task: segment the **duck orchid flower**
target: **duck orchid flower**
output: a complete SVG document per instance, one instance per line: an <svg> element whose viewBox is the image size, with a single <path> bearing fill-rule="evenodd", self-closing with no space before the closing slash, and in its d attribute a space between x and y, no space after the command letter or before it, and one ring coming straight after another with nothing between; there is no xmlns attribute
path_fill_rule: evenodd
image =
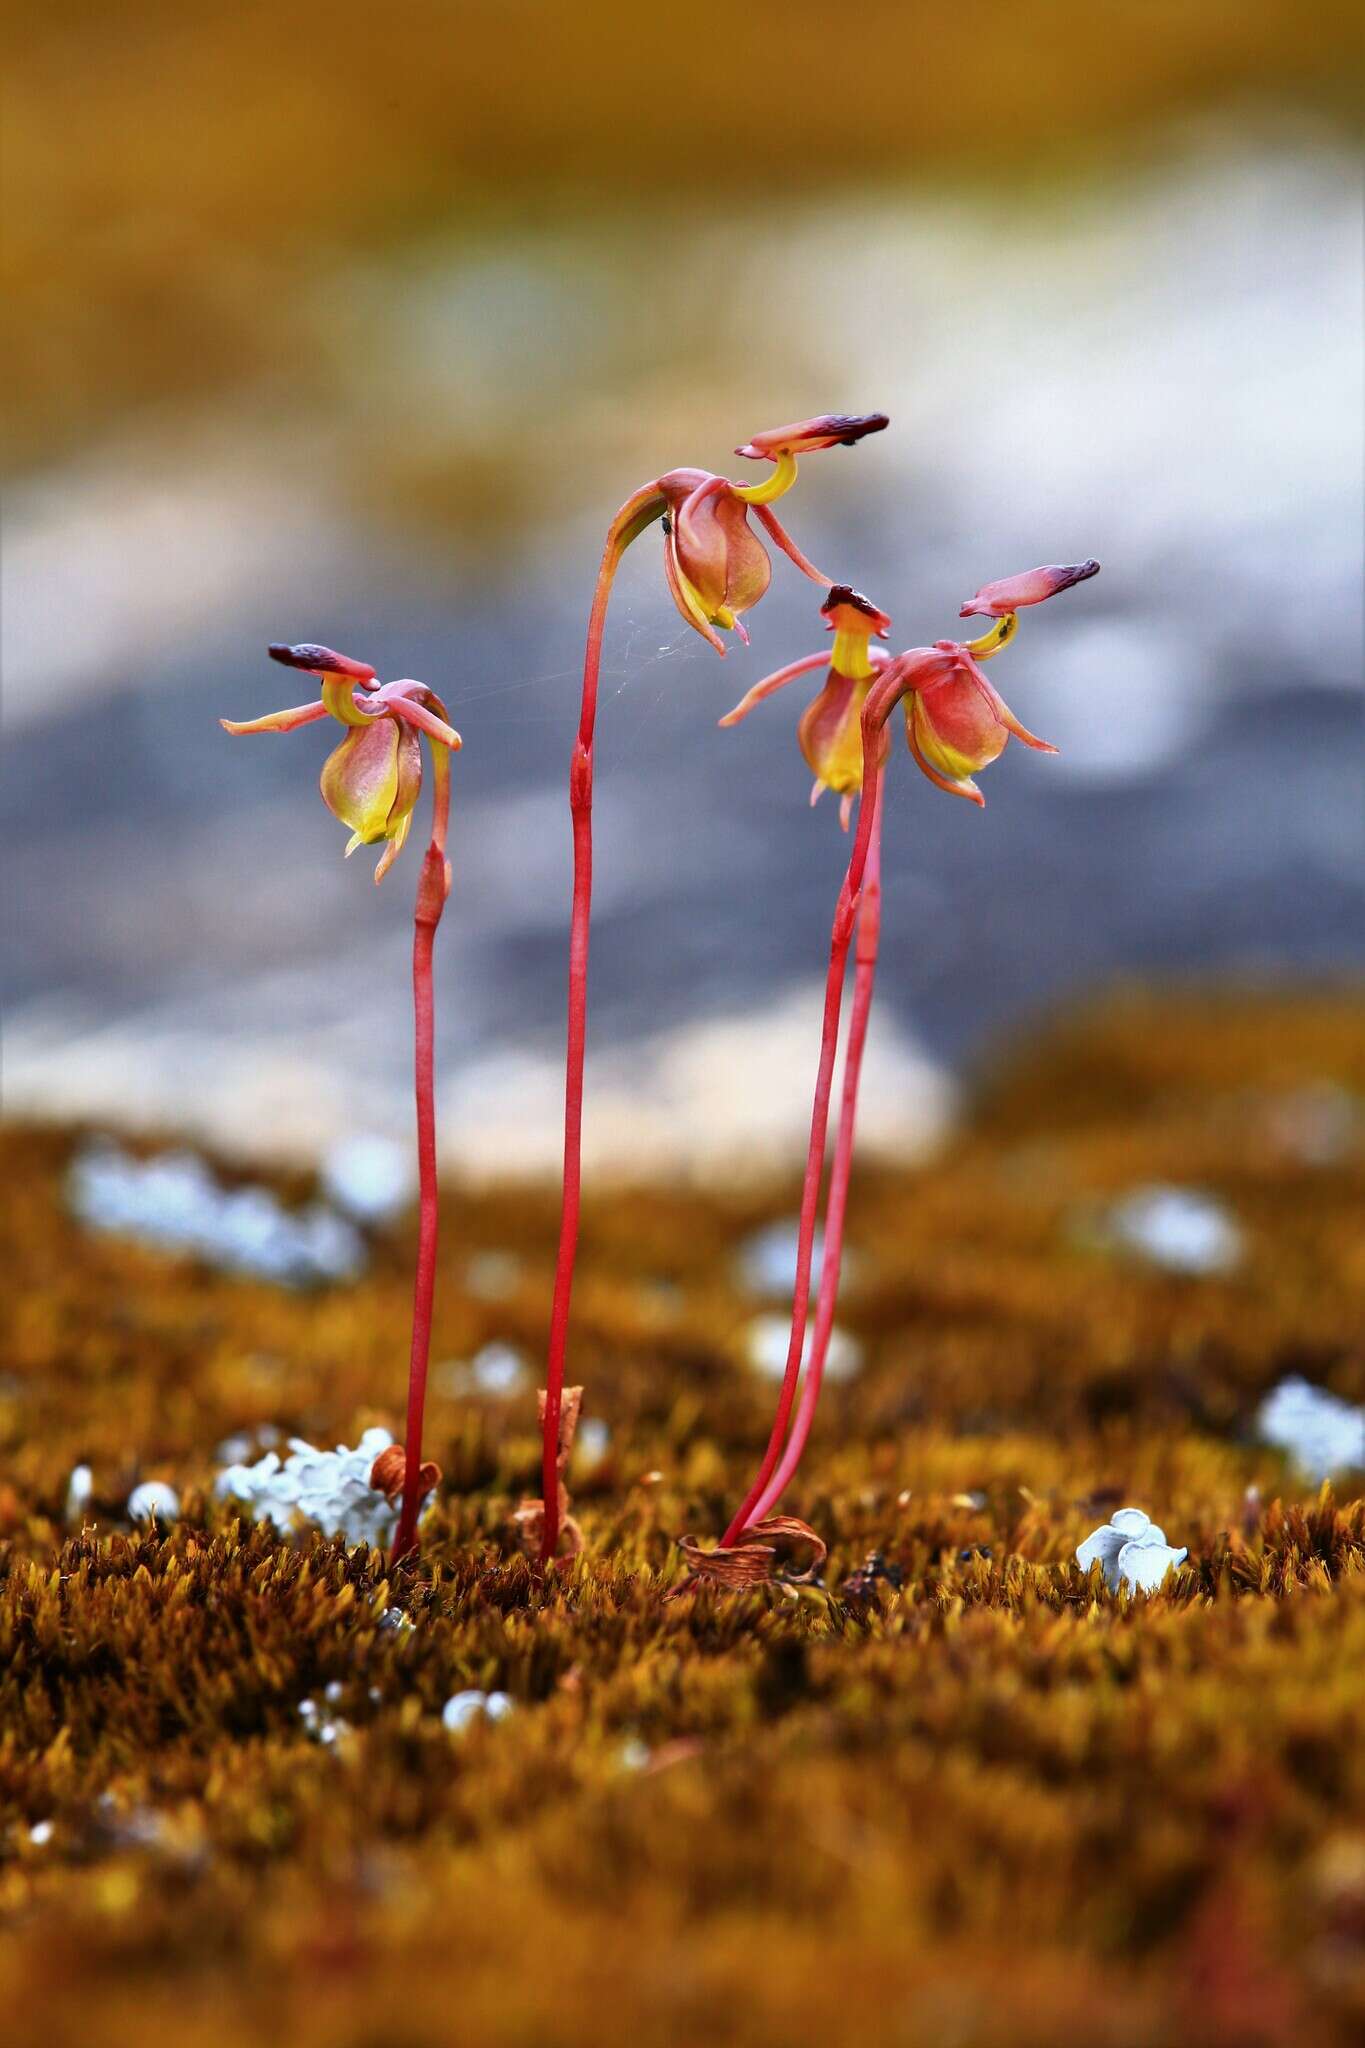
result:
<svg viewBox="0 0 1365 2048"><path fill-rule="evenodd" d="M863 712L869 692L889 657L878 643L889 635L891 619L869 599L846 584L833 586L820 611L835 639L829 650L800 659L757 683L720 723L726 727L738 724L756 705L803 674L823 666L826 681L798 720L798 743L816 778L811 797L812 806L827 787L840 794L840 823L847 831L854 798L863 786ZM814 1335L800 1387L800 1400L781 1456L737 1541L750 1542L798 1466L813 1422L833 1332L860 1077L875 980L881 920L880 822L873 837L858 908L854 995L845 1058L841 1117L826 1206L824 1249ZM818 1183L804 1191L795 1280L795 1297L809 1299ZM878 734L882 764L888 751L885 732ZM724 1547L715 1557L731 1556Z"/></svg>
<svg viewBox="0 0 1365 2048"><path fill-rule="evenodd" d="M873 681L888 657L872 640L887 638L891 619L864 596L847 585L834 585L820 611L835 639L829 650L801 658L760 681L719 722L722 727L736 726L762 701L804 674L823 667L827 671L823 687L803 712L797 727L798 744L816 779L809 799L813 805L827 788L841 795L840 822L847 831L853 799L862 786L862 710Z"/></svg>
<svg viewBox="0 0 1365 2048"><path fill-rule="evenodd" d="M384 844L374 879L381 882L406 841L422 782L421 734L440 749L441 773L448 775L449 755L461 747L461 738L447 722L444 706L428 687L409 678L380 686L374 667L317 644L271 645L267 652L279 663L315 674L321 685L320 700L247 721L220 720L223 729L234 736L289 732L330 715L347 733L324 764L319 782L323 801L351 832L346 857L363 845Z"/></svg>
<svg viewBox="0 0 1365 2048"><path fill-rule="evenodd" d="M885 414L854 417L830 415L761 433L735 451L744 459L772 461L773 474L756 485L737 484L703 471L679 468L658 479L657 489L664 503L665 575L679 614L723 656L725 648L716 628L735 632L747 645L749 637L741 616L764 596L772 578L769 553L747 522L750 509L803 574L828 587L829 581L805 559L769 507L796 482L798 455L851 444L889 424Z"/></svg>
<svg viewBox="0 0 1365 2048"><path fill-rule="evenodd" d="M543 1562L556 1557L560 1531L557 1461L565 1363L581 1200L581 1136L592 874L592 807L595 733L601 654L611 590L625 550L657 519L663 523L665 580L681 618L723 657L724 631L748 641L744 617L766 593L772 573L768 549L750 524L750 514L803 575L828 590L833 582L807 559L770 508L795 484L800 456L859 441L889 425L886 414L827 415L764 431L736 450L744 459L771 463L771 475L749 485L696 469L675 469L643 485L622 505L609 527L588 619L579 723L568 776L575 856L570 928L563 1186L560 1235L549 1333L545 1398L542 1416Z"/></svg>
<svg viewBox="0 0 1365 2048"><path fill-rule="evenodd" d="M431 747L433 793L431 836L417 883L413 956L415 1071L420 1193L420 1219L410 1359L405 1447L385 1465L385 1490L398 1490L397 1458L402 1457L402 1505L393 1555L395 1563L415 1546L418 1515L437 1469L420 1458L433 1307L437 1233L437 1181L434 1104L434 1000L432 968L434 937L452 882L446 850L450 803L450 761L462 744L435 692L411 678L380 685L374 667L319 644L271 645L273 660L315 675L321 686L318 700L248 721L219 721L233 736L288 732L329 717L344 727L346 733L323 766L319 787L327 807L351 830L347 856L361 845L383 845L374 880L381 881L407 840L422 781L422 737Z"/></svg>
<svg viewBox="0 0 1365 2048"><path fill-rule="evenodd" d="M798 1234L796 1284L788 1359L770 1437L756 1478L722 1539L722 1549L732 1548L744 1531L770 1515L798 1466L813 1420L836 1302L862 1054L871 1000L881 916L880 843L886 723L897 702L904 701L909 747L916 762L936 787L979 804L984 802L972 775L998 758L1011 735L1040 751L1057 751L1022 727L979 668L1005 646L1017 632L1018 612L1098 573L1098 562L1042 568L986 586L961 607L961 616L985 615L995 620L988 633L971 642L944 641L875 662L860 703L860 803L857 829L833 922L821 1042ZM826 1216L825 1243L814 1336L799 1408L795 1405L808 1319L811 1265L847 960L855 928L858 935L854 994L839 1127ZM773 689L802 669L796 665L768 681ZM852 748L844 737L843 758L852 758Z"/></svg>

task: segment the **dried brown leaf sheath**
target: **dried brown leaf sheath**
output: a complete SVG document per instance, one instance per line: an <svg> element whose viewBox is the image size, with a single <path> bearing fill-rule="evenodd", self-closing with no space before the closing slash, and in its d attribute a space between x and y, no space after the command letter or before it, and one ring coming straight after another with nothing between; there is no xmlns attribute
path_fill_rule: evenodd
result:
<svg viewBox="0 0 1365 2048"><path fill-rule="evenodd" d="M827 1546L807 1524L792 1516L775 1516L748 1526L733 1545L704 1552L692 1536L680 1538L678 1546L688 1562L688 1577L664 1597L670 1600L707 1583L728 1591L743 1591L775 1580L778 1544L808 1543L812 1553L804 1572L785 1571L781 1576L783 1583L809 1583L826 1558Z"/></svg>

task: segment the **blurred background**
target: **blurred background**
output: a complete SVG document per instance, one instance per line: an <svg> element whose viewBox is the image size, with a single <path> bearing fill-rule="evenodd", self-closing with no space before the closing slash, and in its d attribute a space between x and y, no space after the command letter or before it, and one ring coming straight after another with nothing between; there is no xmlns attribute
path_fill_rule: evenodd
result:
<svg viewBox="0 0 1365 2048"><path fill-rule="evenodd" d="M569 848L565 771L577 714L582 631L606 520L637 483L677 464L741 470L729 451L759 428L822 411L888 410L890 433L807 461L783 513L807 552L893 613L893 647L953 633L959 601L983 582L1038 562L1100 557L1104 575L1034 615L992 676L1023 720L1063 749L1055 762L1015 748L985 777L985 813L936 794L897 745L890 789L883 968L865 1092L867 1139L906 1150L941 1131L963 1068L1060 998L1124 977L1332 979L1359 974L1365 952L1361 689L1362 16L1343 0L1061 5L877 0L830 12L801 0L669 9L452 0L374 7L68 0L11 16L6 155L3 629L7 1110L185 1130L243 1153L306 1153L357 1127L408 1140L411 849L380 892L315 794L326 734L232 742L217 726L306 695L263 656L268 639L320 639L438 688L459 727L452 903L437 952L442 1135L471 1172L548 1169L558 1157ZM598 860L587 1155L595 1166L699 1168L798 1146L807 1115L829 921L846 852L832 803L812 811L794 729L804 683L727 733L715 721L761 674L822 644L815 594L778 558L771 592L723 663L679 621L650 534L629 555L609 622L598 760Z"/></svg>

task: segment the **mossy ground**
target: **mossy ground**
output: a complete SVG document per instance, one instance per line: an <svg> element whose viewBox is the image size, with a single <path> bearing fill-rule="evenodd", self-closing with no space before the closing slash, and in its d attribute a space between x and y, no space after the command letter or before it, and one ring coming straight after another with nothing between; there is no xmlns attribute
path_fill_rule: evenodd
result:
<svg viewBox="0 0 1365 2048"><path fill-rule="evenodd" d="M728 1196L647 1189L589 1207L573 1364L613 1436L605 1461L573 1487L588 1553L549 1586L515 1553L509 1511L537 1483L533 1393L481 1401L436 1372L429 1444L446 1475L418 1568L388 1578L380 1556L249 1531L209 1497L217 1439L264 1420L329 1443L400 1412L410 1244L384 1239L362 1284L311 1296L283 1293L76 1231L60 1202L72 1134L13 1130L4 1136L5 1353L0 1368L0 2007L14 2043L548 2044L851 2041L976 2046L1350 2043L1365 2025L1365 1501L1307 1488L1250 1435L1259 1396L1291 1370L1365 1401L1365 1161L1358 1141L1314 1162L1294 1135L1306 1088L1329 1082L1365 1099L1365 1033L1349 1001L1186 998L1123 1001L1048 1033L991 1080L953 1157L924 1171L859 1173L850 1232L858 1267L840 1319L867 1347L863 1373L830 1394L791 1505L831 1543L823 1586L663 1601L681 1531L715 1536L759 1450L774 1393L742 1364L736 1333L755 1308L735 1279L735 1243L792 1204L790 1186ZM503 1338L540 1353L556 1210L544 1193L451 1196L446 1206L435 1357ZM1093 1247L1084 1220L1110 1196L1155 1178L1202 1186L1224 1200L1246 1234L1245 1264L1226 1279L1181 1279ZM1160 1597L1114 1601L1071 1562L1075 1543L1123 1500L1146 1506L1191 1559ZM186 1517L165 1537L119 1524L130 1484L166 1475L186 1492ZM451 1737L439 1708L468 1684L510 1691L515 1712ZM496 1301L465 1284L472 1254L513 1250L520 1274ZM81 1457L97 1475L92 1527L62 1531L66 1478ZM330 1747L310 1738L297 1707L335 1684L346 1732ZM873 1548L904 1574L861 1605L839 1588ZM378 1626L393 1604L415 1625Z"/></svg>

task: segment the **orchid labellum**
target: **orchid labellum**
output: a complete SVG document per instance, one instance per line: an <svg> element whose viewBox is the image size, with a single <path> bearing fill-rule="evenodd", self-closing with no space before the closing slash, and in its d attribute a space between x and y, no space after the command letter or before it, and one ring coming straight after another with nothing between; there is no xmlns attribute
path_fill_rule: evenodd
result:
<svg viewBox="0 0 1365 2048"><path fill-rule="evenodd" d="M351 830L347 856L362 845L382 845L374 880L381 881L406 842L422 784L422 738L431 750L433 793L431 835L417 883L413 960L416 1104L420 1185L420 1218L402 1481L402 1505L394 1552L395 1562L414 1547L421 1504L440 1474L421 1459L421 1439L432 1320L437 1236L437 1192L434 1103L434 1004L432 966L434 936L452 883L446 851L450 801L450 760L461 744L438 697L424 684L407 679L380 686L373 667L316 644L270 646L272 659L316 675L322 688L318 700L246 722L219 721L233 736L288 732L331 716L346 732L323 766L319 785L326 805ZM398 1478L390 1460L382 1490L395 1491Z"/></svg>

